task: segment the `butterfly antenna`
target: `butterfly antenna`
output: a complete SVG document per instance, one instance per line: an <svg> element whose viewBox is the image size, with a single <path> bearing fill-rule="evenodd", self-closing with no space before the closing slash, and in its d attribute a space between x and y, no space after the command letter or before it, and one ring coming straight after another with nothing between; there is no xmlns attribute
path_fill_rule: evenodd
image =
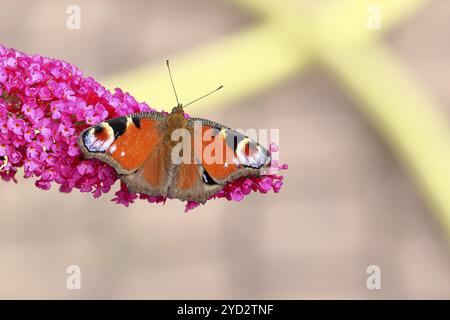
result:
<svg viewBox="0 0 450 320"><path fill-rule="evenodd" d="M168 69L169 75L173 89L175 96L176 97L177 105L180 105L177 94L174 84L173 79L171 73L169 62L169 60L166 60L166 64Z"/></svg>
<svg viewBox="0 0 450 320"><path fill-rule="evenodd" d="M193 103L206 97L223 88L223 85L220 86L214 90L194 100L183 106L183 108L184 108Z"/></svg>

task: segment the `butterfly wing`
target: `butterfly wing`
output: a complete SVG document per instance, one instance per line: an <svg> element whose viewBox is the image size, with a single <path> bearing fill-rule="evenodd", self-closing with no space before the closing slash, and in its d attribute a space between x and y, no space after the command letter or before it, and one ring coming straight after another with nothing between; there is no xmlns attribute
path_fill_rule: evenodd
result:
<svg viewBox="0 0 450 320"><path fill-rule="evenodd" d="M134 173L146 160L151 152L158 146L161 139L161 124L163 123L164 115L157 112L145 112L111 119L86 129L80 135L78 139L78 144L86 159L96 158L114 167L119 175Z"/></svg>
<svg viewBox="0 0 450 320"><path fill-rule="evenodd" d="M112 119L86 129L79 135L78 144L86 158L96 158L114 167L120 178L127 186L129 191L133 193L137 192L152 195L167 195L168 184L170 180L168 174L173 166L170 162L170 151L164 139L167 128L167 116L158 112L142 112Z"/></svg>
<svg viewBox="0 0 450 320"><path fill-rule="evenodd" d="M175 174L171 184L168 189L168 196L172 198L177 198L181 200L187 200L196 201L201 203L205 203L209 197L220 191L224 186L223 184L219 184L212 180L204 170L203 166L196 164L187 164L183 163L177 166Z"/></svg>
<svg viewBox="0 0 450 320"><path fill-rule="evenodd" d="M257 142L242 134L232 129L209 120L197 118L190 118L187 124L187 129L191 132L192 158L196 163L182 163L178 165L169 190L169 196L179 198L183 200L191 200L203 203L212 195L220 191L229 182L241 177L250 176L261 176L270 165L271 157L269 152Z"/></svg>

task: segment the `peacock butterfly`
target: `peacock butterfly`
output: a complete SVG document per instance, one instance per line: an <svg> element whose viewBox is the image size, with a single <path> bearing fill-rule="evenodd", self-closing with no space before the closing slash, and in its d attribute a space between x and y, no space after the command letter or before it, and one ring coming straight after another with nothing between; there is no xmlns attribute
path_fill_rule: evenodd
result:
<svg viewBox="0 0 450 320"><path fill-rule="evenodd" d="M271 159L270 152L260 144L235 130L210 120L186 117L183 108L188 105L222 88L222 86L211 92L183 106L179 102L170 71L168 60L167 66L177 102L177 106L168 114L157 112L142 112L111 119L86 129L79 136L77 142L85 158L96 158L114 167L121 180L126 184L130 192L164 196L203 203L212 195L216 194L228 183L240 177L261 176L270 167Z"/></svg>

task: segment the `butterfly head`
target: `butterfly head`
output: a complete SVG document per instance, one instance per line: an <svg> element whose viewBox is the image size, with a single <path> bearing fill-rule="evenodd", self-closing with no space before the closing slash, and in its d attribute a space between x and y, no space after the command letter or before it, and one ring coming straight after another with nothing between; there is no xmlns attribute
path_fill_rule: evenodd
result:
<svg viewBox="0 0 450 320"><path fill-rule="evenodd" d="M169 129L168 133L171 134L173 130L180 128L184 128L185 127L187 122L183 108L182 104L178 104L177 106L172 109L171 113L167 116L168 120Z"/></svg>
<svg viewBox="0 0 450 320"><path fill-rule="evenodd" d="M177 113L180 114L184 115L184 112L183 107L181 103L178 103L177 106L176 106L172 109L171 114Z"/></svg>

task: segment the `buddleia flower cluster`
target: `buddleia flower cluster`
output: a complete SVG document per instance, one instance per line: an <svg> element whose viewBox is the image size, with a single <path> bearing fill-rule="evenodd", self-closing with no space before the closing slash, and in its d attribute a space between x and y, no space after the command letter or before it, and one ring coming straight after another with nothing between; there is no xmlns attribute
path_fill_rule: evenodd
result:
<svg viewBox="0 0 450 320"><path fill-rule="evenodd" d="M23 53L0 45L0 177L5 181L17 181L16 177L19 171L23 172L23 178L33 178L37 188L45 190L58 186L60 192L68 193L75 189L87 193L91 193L96 199L105 193L109 193L118 180L118 176L112 167L96 159L83 160L76 140L82 130L105 120L138 112L155 111L145 103L139 103L130 95L117 88L112 93L91 77L87 77L75 66L61 60ZM287 168L287 165L281 165L273 160L272 165L273 173L262 177L240 178L226 185L223 190L210 197L239 201L254 190L264 194L271 190L279 192L284 178L276 172ZM112 201L127 206L138 198L153 203L165 203L166 197L129 193L125 184L120 183ZM199 203L187 200L186 211L197 207ZM269 148L273 152L278 150L274 144Z"/></svg>

